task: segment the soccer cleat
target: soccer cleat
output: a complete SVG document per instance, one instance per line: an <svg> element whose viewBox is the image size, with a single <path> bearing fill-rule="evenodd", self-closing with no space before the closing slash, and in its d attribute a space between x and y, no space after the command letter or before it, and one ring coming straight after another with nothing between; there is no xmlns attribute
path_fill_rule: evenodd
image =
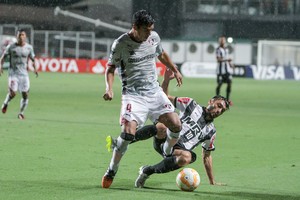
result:
<svg viewBox="0 0 300 200"><path fill-rule="evenodd" d="M2 113L5 114L7 110L8 104L2 104Z"/></svg>
<svg viewBox="0 0 300 200"><path fill-rule="evenodd" d="M106 139L106 147L109 153L110 152L111 152L117 144L117 139L113 139L111 136L107 136Z"/></svg>
<svg viewBox="0 0 300 200"><path fill-rule="evenodd" d="M24 120L25 118L25 116L24 115L20 113L19 115L18 113L18 119Z"/></svg>
<svg viewBox="0 0 300 200"><path fill-rule="evenodd" d="M147 167L149 166L143 166L139 168L139 175L136 180L135 183L135 187L139 188L143 188L146 180L149 178L149 175L146 174L142 171Z"/></svg>
<svg viewBox="0 0 300 200"><path fill-rule="evenodd" d="M114 177L116 174L117 173L112 170L108 169L102 178L102 188L109 188L113 181Z"/></svg>

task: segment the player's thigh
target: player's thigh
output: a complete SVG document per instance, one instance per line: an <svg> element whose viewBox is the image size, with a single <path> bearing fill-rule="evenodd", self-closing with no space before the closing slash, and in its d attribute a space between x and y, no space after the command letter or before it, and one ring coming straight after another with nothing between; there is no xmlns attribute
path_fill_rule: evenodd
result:
<svg viewBox="0 0 300 200"><path fill-rule="evenodd" d="M18 77L14 76L9 76L8 79L8 87L10 91L11 92L12 92L16 93L18 90L19 81Z"/></svg>
<svg viewBox="0 0 300 200"><path fill-rule="evenodd" d="M18 90L23 93L28 93L30 88L30 81L28 76L21 76L20 75L19 80Z"/></svg>
<svg viewBox="0 0 300 200"><path fill-rule="evenodd" d="M166 113L160 116L158 120L158 121L162 123L167 127L171 130L170 131L177 133L181 130L181 122L179 117L177 113L173 112L169 113Z"/></svg>
<svg viewBox="0 0 300 200"><path fill-rule="evenodd" d="M144 99L140 96L127 95L123 95L122 98L122 104L120 114L120 123L122 126L126 125L126 123L134 121L136 122L136 126L139 127L143 126L147 119L148 113L149 111L147 107Z"/></svg>
<svg viewBox="0 0 300 200"><path fill-rule="evenodd" d="M173 116L175 109L173 105L168 98L166 94L162 91L161 91L153 95L148 97L147 102L147 107L149 107L149 117L152 122L162 121L160 121L161 116L168 116L166 115L170 113L170 117ZM178 116L179 115L175 114L175 118L177 116L178 119Z"/></svg>

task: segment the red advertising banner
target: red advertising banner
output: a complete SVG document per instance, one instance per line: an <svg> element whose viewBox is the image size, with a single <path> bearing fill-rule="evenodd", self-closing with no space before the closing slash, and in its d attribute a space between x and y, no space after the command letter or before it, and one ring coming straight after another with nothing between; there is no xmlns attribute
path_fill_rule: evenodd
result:
<svg viewBox="0 0 300 200"><path fill-rule="evenodd" d="M47 72L53 72L74 73L89 73L100 74L104 74L106 66L107 60L84 59L59 58L36 58L35 61L36 67L38 71ZM155 64L157 65L157 69L158 75L162 76L166 68L162 63L158 62Z"/></svg>

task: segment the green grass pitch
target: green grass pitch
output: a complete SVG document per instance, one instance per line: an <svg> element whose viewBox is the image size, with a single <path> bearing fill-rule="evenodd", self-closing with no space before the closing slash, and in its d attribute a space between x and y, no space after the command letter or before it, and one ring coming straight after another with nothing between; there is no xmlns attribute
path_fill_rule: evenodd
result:
<svg viewBox="0 0 300 200"><path fill-rule="evenodd" d="M20 94L11 102L5 115L0 112L0 199L7 200L26 199L50 200L55 199L90 200L94 199L151 200L203 199L207 200L216 199L272 199L300 199L300 84L296 81L258 81L247 79L234 79L232 93L232 98L234 105L231 110L215 121L217 128L216 151L212 153L216 180L227 184L227 186L209 186L201 158L201 148L196 149L198 160L190 166L196 169L201 177L201 185L193 192L183 192L178 189L175 182L177 171L165 174L155 174L145 183L148 188L140 189L134 188L134 182L137 176L138 169L141 165L157 163L162 158L152 149L152 140L143 141L130 146L122 161L117 175L110 189L102 189L100 185L101 179L108 166L111 156L105 148L105 139L107 135L118 136L120 132L119 121L120 99L120 82L117 77L114 84L115 98L110 102L106 102L101 98L105 89L104 76L88 74L77 74L43 73L37 78L31 73L31 88L29 105L25 113L26 120L17 120L20 98ZM205 106L214 93L216 84L214 79L191 79L185 78L183 86L178 88L174 84L170 86L170 93L175 96L190 96ZM7 89L7 72L0 77L0 101L3 102ZM222 86L223 94L226 86Z"/></svg>

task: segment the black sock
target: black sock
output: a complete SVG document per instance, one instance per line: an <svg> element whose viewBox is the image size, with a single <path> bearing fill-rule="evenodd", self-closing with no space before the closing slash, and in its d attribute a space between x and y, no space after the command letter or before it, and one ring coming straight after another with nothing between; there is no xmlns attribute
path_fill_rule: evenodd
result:
<svg viewBox="0 0 300 200"><path fill-rule="evenodd" d="M145 140L150 138L157 134L157 129L155 125L148 125L146 126L145 126L137 130L137 132L136 132L134 140L130 143L132 143L136 142L140 140Z"/></svg>
<svg viewBox="0 0 300 200"><path fill-rule="evenodd" d="M147 167L143 170L144 173L148 175L152 175L154 173L165 173L176 170L180 168L176 162L176 157L174 156L170 156L172 157L167 157L165 158L159 163L155 165Z"/></svg>
<svg viewBox="0 0 300 200"><path fill-rule="evenodd" d="M153 137L153 146L156 151L161 155L163 155L162 148L161 149L161 144L165 142L166 140L166 138L160 139L159 139L155 137Z"/></svg>

